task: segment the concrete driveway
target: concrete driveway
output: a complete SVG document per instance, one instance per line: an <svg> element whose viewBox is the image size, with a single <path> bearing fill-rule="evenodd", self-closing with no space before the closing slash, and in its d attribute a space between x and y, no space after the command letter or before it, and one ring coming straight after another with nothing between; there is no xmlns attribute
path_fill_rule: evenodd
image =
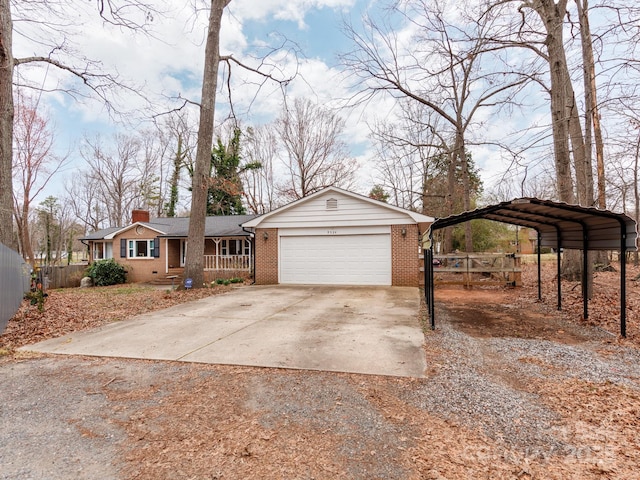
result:
<svg viewBox="0 0 640 480"><path fill-rule="evenodd" d="M23 350L60 354L70 354L193 362L318 370L414 377L423 377L425 370L424 338L419 321L419 292L417 288L397 287L262 286L237 287L227 293L142 315L93 330L81 332L27 346Z"/></svg>

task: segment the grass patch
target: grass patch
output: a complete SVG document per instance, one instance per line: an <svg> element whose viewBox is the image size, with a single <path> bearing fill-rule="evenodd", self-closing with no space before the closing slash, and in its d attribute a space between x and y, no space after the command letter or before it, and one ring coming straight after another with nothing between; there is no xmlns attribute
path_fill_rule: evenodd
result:
<svg viewBox="0 0 640 480"><path fill-rule="evenodd" d="M122 286L114 288L105 288L100 290L107 291L111 294L120 295L126 295L138 293L146 291L150 291L154 289L148 287L132 285L130 286Z"/></svg>

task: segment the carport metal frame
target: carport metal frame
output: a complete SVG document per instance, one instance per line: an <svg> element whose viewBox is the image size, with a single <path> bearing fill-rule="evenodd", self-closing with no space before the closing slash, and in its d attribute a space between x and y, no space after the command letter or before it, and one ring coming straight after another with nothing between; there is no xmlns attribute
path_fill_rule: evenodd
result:
<svg viewBox="0 0 640 480"><path fill-rule="evenodd" d="M581 250L583 254L582 277L583 317L588 319L588 250L620 250L620 335L626 338L626 251L636 251L637 230L635 221L626 215L591 207L584 207L534 198L520 198L436 220L430 227L428 247L424 250L425 298L430 318L431 329L435 328L433 249L433 231L476 219L486 219L531 228L538 233L538 300L542 301L541 284L541 259L540 246L555 248L557 254L557 309L561 310L561 253L562 248Z"/></svg>

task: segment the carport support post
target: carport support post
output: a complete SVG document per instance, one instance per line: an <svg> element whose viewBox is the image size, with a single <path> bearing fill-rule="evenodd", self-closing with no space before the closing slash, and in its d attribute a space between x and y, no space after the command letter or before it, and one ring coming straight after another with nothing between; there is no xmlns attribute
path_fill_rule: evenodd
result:
<svg viewBox="0 0 640 480"><path fill-rule="evenodd" d="M620 220L621 226L621 232L620 267L621 271L620 274L621 278L620 293L620 302L621 306L620 319L620 331L622 338L626 337L626 226L624 222Z"/></svg>
<svg viewBox="0 0 640 480"><path fill-rule="evenodd" d="M541 280L541 234L539 230L537 232L537 272L538 286L537 284L538 290L538 301L542 301Z"/></svg>
<svg viewBox="0 0 640 480"><path fill-rule="evenodd" d="M424 290L425 302L429 312L430 302L430 287L431 289L429 274L428 265L431 260L430 255L430 251L427 249L423 249L424 269L423 267L424 277Z"/></svg>
<svg viewBox="0 0 640 480"><path fill-rule="evenodd" d="M559 227L555 227L557 228L557 287L557 309L559 312L562 308L561 289L561 248L562 250L561 243L561 236Z"/></svg>
<svg viewBox="0 0 640 480"><path fill-rule="evenodd" d="M429 234L430 239L428 253L429 251L429 258L428 267L425 264L425 272L428 268L429 283L429 298L428 305L430 320L430 326L432 330L435 330L435 288L433 264L433 257L434 259L433 248L434 243L433 240L433 231L434 230L430 229Z"/></svg>
<svg viewBox="0 0 640 480"><path fill-rule="evenodd" d="M586 227L583 223L582 227L583 231L583 257L582 280L583 311L583 318L588 320L588 280L589 282L588 273L588 268L589 264L588 259L588 234L586 230Z"/></svg>
<svg viewBox="0 0 640 480"><path fill-rule="evenodd" d="M431 320L431 329L435 331L435 284L434 275L433 254L433 250L431 250L431 259L429 267L431 288L430 289L430 298Z"/></svg>

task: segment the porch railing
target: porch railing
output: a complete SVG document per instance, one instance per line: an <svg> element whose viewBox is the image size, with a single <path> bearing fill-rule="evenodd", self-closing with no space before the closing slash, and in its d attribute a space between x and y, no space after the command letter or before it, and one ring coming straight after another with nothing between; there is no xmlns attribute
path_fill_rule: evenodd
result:
<svg viewBox="0 0 640 480"><path fill-rule="evenodd" d="M251 259L250 255L204 255L204 270L247 270L247 271L251 270Z"/></svg>

